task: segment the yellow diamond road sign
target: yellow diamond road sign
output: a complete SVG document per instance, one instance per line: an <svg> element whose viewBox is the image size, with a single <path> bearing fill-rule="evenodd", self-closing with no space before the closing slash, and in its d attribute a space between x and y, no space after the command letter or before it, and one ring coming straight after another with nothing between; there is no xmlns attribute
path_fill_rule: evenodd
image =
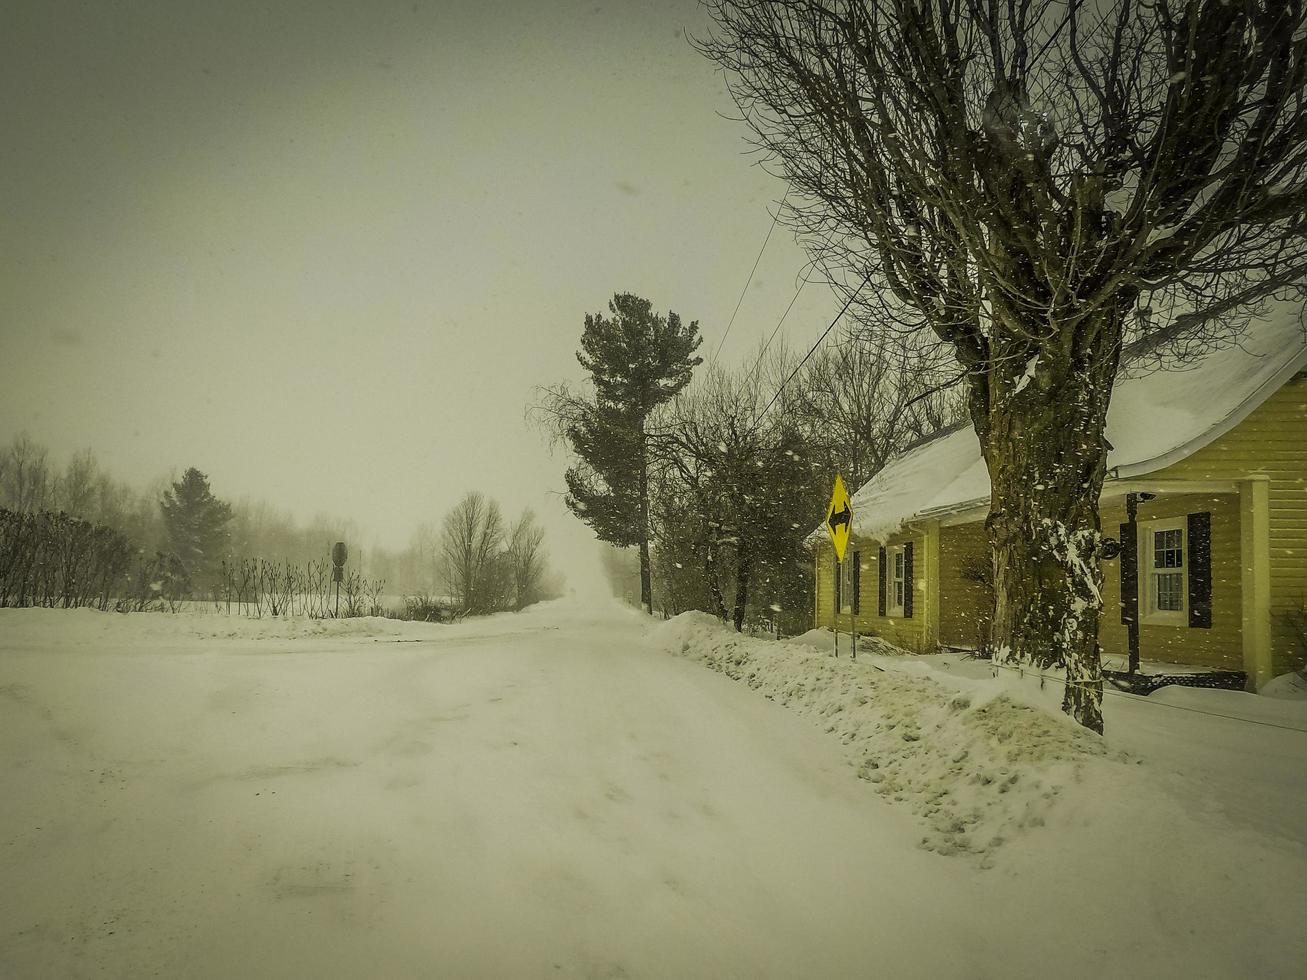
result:
<svg viewBox="0 0 1307 980"><path fill-rule="evenodd" d="M852 519L851 501L840 475L837 474L831 499L826 516L826 528L832 542L838 561L843 561L850 534Z"/></svg>

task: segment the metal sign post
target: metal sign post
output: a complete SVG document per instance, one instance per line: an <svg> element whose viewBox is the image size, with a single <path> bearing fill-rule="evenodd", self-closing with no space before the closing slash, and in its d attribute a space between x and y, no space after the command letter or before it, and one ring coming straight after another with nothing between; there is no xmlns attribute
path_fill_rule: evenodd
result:
<svg viewBox="0 0 1307 980"><path fill-rule="evenodd" d="M837 595L833 620L834 649L833 656L838 659L838 628L839 608L842 604L843 599L842 590L842 562L837 553L835 564L835 587Z"/></svg>
<svg viewBox="0 0 1307 980"><path fill-rule="evenodd" d="M856 661L857 651L857 633L854 609L854 603L850 602L851 658ZM855 578L860 581L860 568L859 573ZM854 552L859 555L860 561L860 553Z"/></svg>

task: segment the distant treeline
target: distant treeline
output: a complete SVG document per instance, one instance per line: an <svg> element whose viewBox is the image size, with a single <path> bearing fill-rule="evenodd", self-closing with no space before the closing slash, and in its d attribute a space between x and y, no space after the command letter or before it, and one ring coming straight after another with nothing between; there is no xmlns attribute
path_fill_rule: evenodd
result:
<svg viewBox="0 0 1307 980"><path fill-rule="evenodd" d="M518 608L561 593L561 577L547 567L543 531L529 510L508 526L494 502L469 494L439 524L422 524L400 552L365 546L357 523L319 515L303 526L266 502L227 501L212 493L207 475L192 466L177 480L159 479L141 491L108 475L89 448L75 454L64 467L52 464L48 450L23 432L0 452L0 604L131 609L177 608L181 602L199 600L246 615L334 615L336 604L328 556L334 541L348 542L350 558L341 583L340 615L381 615L384 589L410 597L403 607L410 618L443 619L453 612L479 613Z"/></svg>
<svg viewBox="0 0 1307 980"><path fill-rule="evenodd" d="M184 602L203 599L226 611L255 616L302 615L319 618L386 614L381 601L384 579L366 579L356 571L342 576L339 601L335 601L330 563L325 559L302 566L263 559L222 560L220 578L207 596L198 594L183 561L174 554L143 555L122 532L61 513L46 511L22 513L0 508L0 607L91 608L122 611L178 610Z"/></svg>

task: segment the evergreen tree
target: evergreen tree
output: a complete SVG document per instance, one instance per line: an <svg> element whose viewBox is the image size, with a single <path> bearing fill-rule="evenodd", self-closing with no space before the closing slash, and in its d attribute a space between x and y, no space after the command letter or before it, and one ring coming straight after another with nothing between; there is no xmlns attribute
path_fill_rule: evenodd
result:
<svg viewBox="0 0 1307 980"><path fill-rule="evenodd" d="M665 318L653 312L650 301L622 292L609 303L610 316L586 314L578 360L588 373L595 389L594 401L574 399L564 434L581 462L566 473L569 509L594 528L601 539L623 547L639 546L642 606L652 612L652 590L649 551L649 504L650 466L654 462L648 427L650 415L689 384L694 368L702 361L693 355L701 343L697 321L684 325L677 314L669 311Z"/></svg>
<svg viewBox="0 0 1307 980"><path fill-rule="evenodd" d="M179 559L192 585L203 587L210 580L226 551L229 539L228 525L232 518L231 505L213 496L206 475L192 467L187 469L181 480L173 483L171 489L164 492L160 504L164 523L173 554Z"/></svg>

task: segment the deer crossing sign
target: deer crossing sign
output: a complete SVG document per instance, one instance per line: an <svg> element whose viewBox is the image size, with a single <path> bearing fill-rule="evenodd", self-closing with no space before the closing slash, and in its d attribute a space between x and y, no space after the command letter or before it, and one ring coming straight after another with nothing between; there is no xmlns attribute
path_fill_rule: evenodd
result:
<svg viewBox="0 0 1307 980"><path fill-rule="evenodd" d="M851 530L852 516L851 501L840 475L837 474L826 516L826 530L832 542L838 561L843 562Z"/></svg>

